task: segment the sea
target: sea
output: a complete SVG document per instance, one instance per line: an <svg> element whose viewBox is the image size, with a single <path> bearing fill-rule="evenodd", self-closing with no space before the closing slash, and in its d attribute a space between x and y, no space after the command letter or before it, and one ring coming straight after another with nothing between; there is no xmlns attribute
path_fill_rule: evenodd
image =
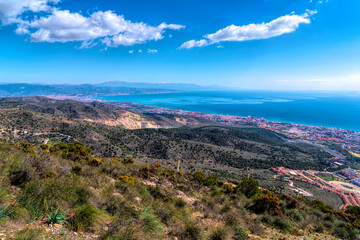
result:
<svg viewBox="0 0 360 240"><path fill-rule="evenodd" d="M272 121L301 124L313 126L322 126L326 127L360 131L360 92L296 92L252 91L197 91L195 92L161 93L155 94L133 95L107 96L101 97L98 99L113 101L131 102L146 105L173 109L224 115L245 116L251 116L257 118L263 118Z"/></svg>

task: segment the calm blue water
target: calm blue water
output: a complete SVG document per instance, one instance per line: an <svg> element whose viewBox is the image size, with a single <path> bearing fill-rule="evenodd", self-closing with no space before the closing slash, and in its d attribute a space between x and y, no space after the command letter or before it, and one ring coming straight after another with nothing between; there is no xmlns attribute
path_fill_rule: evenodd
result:
<svg viewBox="0 0 360 240"><path fill-rule="evenodd" d="M204 91L202 92L193 92L143 95L114 96L100 97L104 100L134 102L141 104L159 107L217 114L243 116L250 116L258 118L262 117L272 121L287 122L317 126L333 127L352 130L360 130L360 93L341 93L309 92L305 93L293 92L244 91Z"/></svg>

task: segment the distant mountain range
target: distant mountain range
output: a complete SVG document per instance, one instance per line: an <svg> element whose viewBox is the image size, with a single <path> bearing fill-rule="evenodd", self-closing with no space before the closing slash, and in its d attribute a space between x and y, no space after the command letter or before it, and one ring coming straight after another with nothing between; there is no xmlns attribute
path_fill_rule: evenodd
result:
<svg viewBox="0 0 360 240"><path fill-rule="evenodd" d="M171 92L192 91L214 90L219 89L215 86L206 87L193 84L171 83L141 83L119 82L106 82L99 84L83 84L77 85L55 84L28 84L24 83L4 84L0 84L0 97L23 96L41 95L45 96L56 95L72 96L87 97L91 97L111 95L136 94L145 94Z"/></svg>
<svg viewBox="0 0 360 240"><path fill-rule="evenodd" d="M135 88L156 89L164 89L180 91L196 91L213 90L224 89L224 87L216 86L217 85L207 86L202 86L194 84L180 83L157 83L135 82L131 83L133 82L113 81L109 81L111 82L105 82L100 84L96 84L96 86L103 87L118 87Z"/></svg>

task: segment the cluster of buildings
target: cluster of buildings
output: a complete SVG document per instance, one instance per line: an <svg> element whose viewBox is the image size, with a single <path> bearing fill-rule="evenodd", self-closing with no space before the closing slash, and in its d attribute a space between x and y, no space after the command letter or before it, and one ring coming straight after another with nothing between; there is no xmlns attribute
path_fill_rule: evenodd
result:
<svg viewBox="0 0 360 240"><path fill-rule="evenodd" d="M350 169L345 169L335 173L341 175L349 182L335 181L327 181L317 176L318 172L314 171L306 170L296 170L286 169L283 167L269 169L278 175L284 176L291 181L296 181L305 183L310 184L317 187L322 189L333 193L337 195L342 199L343 203L340 209L345 209L349 206L360 206L360 186L352 184L352 181L359 180L360 174L356 170ZM293 187L292 188L297 194L299 191Z"/></svg>

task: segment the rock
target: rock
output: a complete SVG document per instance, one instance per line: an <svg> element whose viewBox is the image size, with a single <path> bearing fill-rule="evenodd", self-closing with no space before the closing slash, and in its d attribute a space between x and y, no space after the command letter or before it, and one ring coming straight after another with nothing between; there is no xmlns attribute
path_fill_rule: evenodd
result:
<svg viewBox="0 0 360 240"><path fill-rule="evenodd" d="M135 197L134 199L139 205L141 203L141 199L139 197Z"/></svg>

